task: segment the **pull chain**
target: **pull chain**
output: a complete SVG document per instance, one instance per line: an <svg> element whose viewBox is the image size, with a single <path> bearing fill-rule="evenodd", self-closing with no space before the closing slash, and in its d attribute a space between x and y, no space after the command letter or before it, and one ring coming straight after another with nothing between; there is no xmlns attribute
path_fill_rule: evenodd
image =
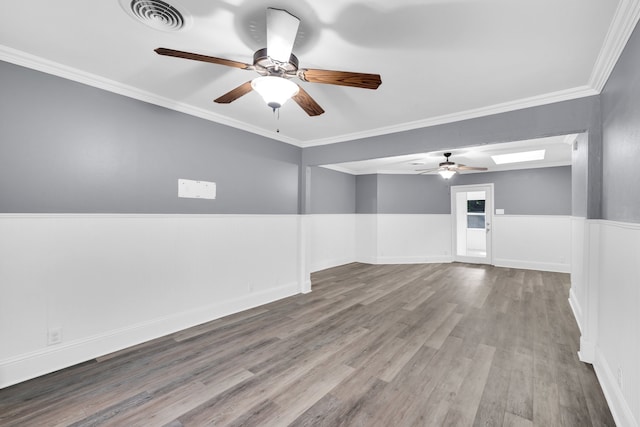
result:
<svg viewBox="0 0 640 427"><path fill-rule="evenodd" d="M280 109L278 108L273 108L273 114L276 121L279 121L280 115ZM278 127L276 129L276 133L279 133L280 131Z"/></svg>

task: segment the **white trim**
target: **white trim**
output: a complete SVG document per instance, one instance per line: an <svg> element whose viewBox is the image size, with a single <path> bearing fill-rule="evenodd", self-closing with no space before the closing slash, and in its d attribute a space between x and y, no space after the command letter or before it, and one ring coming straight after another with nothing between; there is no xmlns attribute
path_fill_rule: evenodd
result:
<svg viewBox="0 0 640 427"><path fill-rule="evenodd" d="M312 286L311 280L309 280L305 282L303 287L300 293L305 294L311 293L312 291Z"/></svg>
<svg viewBox="0 0 640 427"><path fill-rule="evenodd" d="M569 296L568 301L573 314L579 329L582 335L583 329L581 325L582 313L582 309L578 300L572 287L569 292Z"/></svg>
<svg viewBox="0 0 640 427"><path fill-rule="evenodd" d="M338 165L333 164L331 165L318 165L318 167L321 167L327 169L333 170L339 172L348 174L353 175L358 175L361 173L356 173L353 171L345 167Z"/></svg>
<svg viewBox="0 0 640 427"><path fill-rule="evenodd" d="M303 148L337 143L407 131L466 120L538 106L596 95L600 93L589 86L580 86L575 88L554 92L514 101L464 111L385 127L378 128L309 141L300 143Z"/></svg>
<svg viewBox="0 0 640 427"><path fill-rule="evenodd" d="M299 283L291 283L280 287L225 301L155 319L90 337L45 348L0 361L0 389L23 381L80 363L179 331L235 313L298 294L299 290Z"/></svg>
<svg viewBox="0 0 640 427"><path fill-rule="evenodd" d="M253 125L200 108L164 97L90 73L14 49L0 44L0 60L43 72L142 101L249 132L300 147L309 147L377 136L454 122L574 99L599 94L591 86L583 86L498 104L406 123L307 141L302 141L266 130Z"/></svg>
<svg viewBox="0 0 640 427"><path fill-rule="evenodd" d="M200 108L173 100L100 76L77 69L5 46L0 45L0 60L33 69L163 107L229 126L300 147L309 147L330 144L371 137L465 120L574 99L595 95L601 92L640 17L640 0L621 0L616 10L601 50L595 64L587 85L577 87L517 100L395 125L307 141L302 141L279 134Z"/></svg>
<svg viewBox="0 0 640 427"><path fill-rule="evenodd" d="M593 366L615 422L617 426L638 427L639 425L625 399L622 392L618 386L614 374L599 348L595 347L595 362Z"/></svg>
<svg viewBox="0 0 640 427"><path fill-rule="evenodd" d="M497 267L515 268L522 269L544 271L566 273L570 273L570 264L551 263L516 260L494 258L493 265Z"/></svg>
<svg viewBox="0 0 640 427"><path fill-rule="evenodd" d="M300 293L305 294L311 292L309 249L308 229L309 223L307 215L298 215L297 228L297 237L298 241L297 256L297 269L299 288Z"/></svg>
<svg viewBox="0 0 640 427"><path fill-rule="evenodd" d="M599 337L599 314L600 264L602 261L600 253L600 248L601 222L587 219L585 222L583 263L582 267L583 271L583 283L585 296L584 300L585 304L583 308L582 334L580 340L580 349L578 353L580 360L589 363L594 363L596 356L596 349Z"/></svg>
<svg viewBox="0 0 640 427"><path fill-rule="evenodd" d="M354 258L335 258L333 259L325 259L315 263L311 264L310 268L310 272L316 272L327 269L351 263L356 262Z"/></svg>
<svg viewBox="0 0 640 427"><path fill-rule="evenodd" d="M430 256L426 257L422 256L396 257L392 256L378 256L372 264L419 264L442 263L449 263L453 262L452 256Z"/></svg>
<svg viewBox="0 0 640 427"><path fill-rule="evenodd" d="M378 258L374 256L358 256L355 258L357 258L355 262L359 263L376 265L374 264L382 264L378 262Z"/></svg>
<svg viewBox="0 0 640 427"><path fill-rule="evenodd" d="M591 74L589 81L589 86L599 93L602 91L622 52L640 18L640 1L636 0L621 0L616 10L604 42Z"/></svg>
<svg viewBox="0 0 640 427"><path fill-rule="evenodd" d="M504 214L496 215L494 212L494 217L505 218L555 218L568 219L575 218L570 215L557 215L535 214Z"/></svg>
<svg viewBox="0 0 640 427"><path fill-rule="evenodd" d="M0 60L15 64L97 88L190 115L225 125L293 145L302 147L298 140L254 126L248 123L237 120L200 108L164 97L94 74L90 73L33 55L5 46L0 44Z"/></svg>
<svg viewBox="0 0 640 427"><path fill-rule="evenodd" d="M578 353L578 357L581 362L592 364L595 364L596 346L594 342L587 339L582 335L580 338L580 347Z"/></svg>
<svg viewBox="0 0 640 427"><path fill-rule="evenodd" d="M191 219L239 218L262 218L285 217L296 218L302 215L294 214L280 214L276 213L272 214L198 214L176 213L0 213L0 219L91 219L120 219L124 218L157 219L178 219L182 218Z"/></svg>
<svg viewBox="0 0 640 427"><path fill-rule="evenodd" d="M615 227L624 229L640 231L640 223L633 223L617 221L600 219L590 219L586 221L591 224L596 224Z"/></svg>

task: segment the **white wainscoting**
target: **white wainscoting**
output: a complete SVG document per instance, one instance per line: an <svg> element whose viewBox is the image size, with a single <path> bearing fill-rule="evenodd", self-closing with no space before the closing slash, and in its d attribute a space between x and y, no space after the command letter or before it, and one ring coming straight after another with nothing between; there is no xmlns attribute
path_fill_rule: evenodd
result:
<svg viewBox="0 0 640 427"><path fill-rule="evenodd" d="M356 240L355 244L356 248L356 261L359 262L373 264L377 264L377 255L378 241L377 228L378 214L355 214Z"/></svg>
<svg viewBox="0 0 640 427"><path fill-rule="evenodd" d="M640 245L640 224L623 223L603 220L587 220L583 218L572 218L573 245L571 290L569 300L581 332L579 357L583 361L592 363L617 425L621 426L638 427L640 418L640 331Z"/></svg>
<svg viewBox="0 0 640 427"><path fill-rule="evenodd" d="M497 266L569 273L571 258L571 216L522 215L493 215L493 264Z"/></svg>
<svg viewBox="0 0 640 427"><path fill-rule="evenodd" d="M0 218L0 386L4 387L188 327L298 293L304 286L299 280L299 219L297 215L73 215L3 214ZM47 346L48 330L61 327L63 341L59 344Z"/></svg>
<svg viewBox="0 0 640 427"><path fill-rule="evenodd" d="M309 215L309 234L310 270L315 271L354 261L373 264L452 262L452 251L451 216L447 214L346 214L342 215ZM493 240L494 264L499 266L549 271L570 272L572 220L567 216L505 215L494 217Z"/></svg>
<svg viewBox="0 0 640 427"><path fill-rule="evenodd" d="M0 346L0 388L204 322L301 292L309 291L309 272L355 261L370 263L418 263L451 261L451 217L447 215L355 214L333 215L94 215L2 214L0 218L0 343L10 343ZM563 220L570 233L569 219L562 217L505 217L497 220L494 253L505 254L502 259L507 266L559 270L556 258L571 255L564 247ZM47 331L61 327L63 340L61 344L47 345ZM511 241L512 236L519 236L517 245ZM523 237L530 244L522 246Z"/></svg>
<svg viewBox="0 0 640 427"><path fill-rule="evenodd" d="M599 247L595 249L599 257L597 277L589 278L597 283L597 319L595 343L595 359L594 366L614 416L618 425L638 427L640 416L640 255L640 224L601 221L593 221L593 225L599 227Z"/></svg>
<svg viewBox="0 0 640 427"><path fill-rule="evenodd" d="M377 219L377 243L376 264L428 263L447 262L452 262L451 249L452 245L451 220L451 215L403 214L378 214Z"/></svg>
<svg viewBox="0 0 640 427"><path fill-rule="evenodd" d="M356 214L334 215L320 214L322 215L309 215L309 233L310 271L315 271L352 262L359 262L373 264L446 262L451 262L451 246L450 215L392 214Z"/></svg>
<svg viewBox="0 0 640 427"><path fill-rule="evenodd" d="M584 335L583 323L585 323L582 307L586 305L586 274L584 270L586 266L585 257L588 256L585 245L585 236L587 224L586 219L582 217L571 217L571 239L572 243L571 252L571 287L569 297L569 303L579 328Z"/></svg>
<svg viewBox="0 0 640 427"><path fill-rule="evenodd" d="M350 263L356 260L356 214L315 214L313 215L307 215L307 221L309 241L309 260L310 272L313 272L333 267Z"/></svg>

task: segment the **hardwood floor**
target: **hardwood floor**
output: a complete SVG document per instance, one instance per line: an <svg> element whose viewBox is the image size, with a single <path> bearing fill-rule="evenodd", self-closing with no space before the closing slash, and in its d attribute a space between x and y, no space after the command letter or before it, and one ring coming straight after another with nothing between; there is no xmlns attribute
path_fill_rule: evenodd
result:
<svg viewBox="0 0 640 427"><path fill-rule="evenodd" d="M577 360L579 333L567 303L569 275L463 264L383 265L351 264L312 274L313 292L233 315L0 391L0 426L193 426L216 425L249 426L615 426L592 368Z"/></svg>

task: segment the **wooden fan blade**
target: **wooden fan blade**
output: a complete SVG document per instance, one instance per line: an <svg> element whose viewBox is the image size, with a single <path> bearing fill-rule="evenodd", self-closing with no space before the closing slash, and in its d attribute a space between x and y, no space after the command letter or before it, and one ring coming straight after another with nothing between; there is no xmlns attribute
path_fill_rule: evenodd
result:
<svg viewBox="0 0 640 427"><path fill-rule="evenodd" d="M485 167L473 167L459 164L457 167L457 170L463 170L461 171L470 170L485 171L489 169Z"/></svg>
<svg viewBox="0 0 640 427"><path fill-rule="evenodd" d="M223 104L227 104L232 102L246 94L252 91L251 81L248 81L214 100L214 102Z"/></svg>
<svg viewBox="0 0 640 427"><path fill-rule="evenodd" d="M154 51L160 55L169 56L193 60L217 64L232 67L243 69L253 69L252 65L236 61L193 53L170 49L164 48L158 48Z"/></svg>
<svg viewBox="0 0 640 427"><path fill-rule="evenodd" d="M303 69L298 73L301 79L308 82L338 85L371 89L377 89L381 83L381 77L377 74L371 74L339 71L312 69Z"/></svg>
<svg viewBox="0 0 640 427"><path fill-rule="evenodd" d="M285 10L273 8L267 8L267 13L266 17L267 23L267 55L271 58L282 63L288 63L297 34L300 21L299 19Z"/></svg>
<svg viewBox="0 0 640 427"><path fill-rule="evenodd" d="M300 86L298 93L291 98L310 116L317 116L322 114L325 112L319 104Z"/></svg>

